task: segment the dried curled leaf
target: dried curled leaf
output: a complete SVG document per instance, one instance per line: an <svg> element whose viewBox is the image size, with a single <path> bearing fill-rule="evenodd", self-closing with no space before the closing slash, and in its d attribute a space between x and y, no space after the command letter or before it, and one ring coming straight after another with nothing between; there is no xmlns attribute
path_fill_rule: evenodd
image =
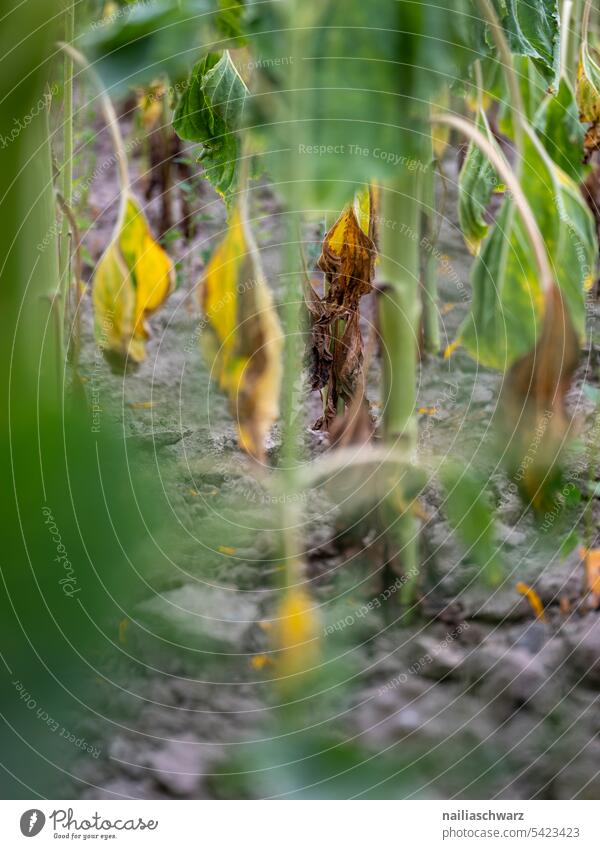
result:
<svg viewBox="0 0 600 849"><path fill-rule="evenodd" d="M153 238L149 225L141 208L133 197L129 196L124 207L124 211L115 236L102 256L95 273L93 283L93 297L96 341L110 360L121 363L130 360L137 364L145 359L145 341L150 335L144 319L162 304L175 286L175 273L173 263L165 251Z"/></svg>
<svg viewBox="0 0 600 849"><path fill-rule="evenodd" d="M533 350L515 363L507 373L502 399L506 435L509 442L509 468L522 493L533 506L542 510L552 503L561 479L560 460L562 451L569 433L571 422L566 409L565 398L579 360L579 344L577 335L559 288L554 286L547 304L540 336Z"/></svg>
<svg viewBox="0 0 600 849"><path fill-rule="evenodd" d="M363 358L363 342L359 324L359 301L362 296L372 291L376 250L374 189L358 193L353 204L347 206L325 236L318 266L326 275L326 294L321 298L309 283L305 288L305 301L311 321L311 388L315 390L326 388L327 398L323 417L315 424L315 428L328 429L338 411L338 403L351 404L362 372Z"/></svg>
<svg viewBox="0 0 600 849"><path fill-rule="evenodd" d="M201 288L201 304L208 323L208 332L201 336L204 350L220 388L229 398L231 412L236 421L240 446L258 460L264 460L264 443L267 432L279 415L279 395L282 375L281 358L283 342L281 328L261 266L259 254L247 222L243 200L234 210L226 236L213 254L207 266Z"/></svg>
<svg viewBox="0 0 600 849"><path fill-rule="evenodd" d="M537 618L544 621L544 607L539 595L533 588L523 582L519 581L516 585L515 590L526 598Z"/></svg>

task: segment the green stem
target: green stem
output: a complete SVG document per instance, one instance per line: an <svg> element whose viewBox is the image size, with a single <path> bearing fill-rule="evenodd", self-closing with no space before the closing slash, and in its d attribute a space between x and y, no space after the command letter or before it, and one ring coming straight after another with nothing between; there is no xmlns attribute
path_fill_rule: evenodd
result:
<svg viewBox="0 0 600 849"><path fill-rule="evenodd" d="M573 0L564 0L561 11L560 30L561 35L560 50L560 76L567 76L569 49L569 40L568 36L573 8Z"/></svg>
<svg viewBox="0 0 600 849"><path fill-rule="evenodd" d="M300 203L301 184L295 170L294 151L297 142L298 132L293 113L287 127L290 140L290 168L291 181L288 187L288 209L286 219L287 246L284 255L284 301L282 312L284 331L284 348L283 381L281 397L283 428L281 454L281 470L284 492L281 513L285 586L289 587L301 581L303 577L302 548L299 530L301 516L298 500L290 496L296 491L298 480L298 448L301 437L299 430L301 386L301 369L299 365L302 359L301 340L302 274ZM301 88L300 34L295 14L296 4L290 3L287 12L287 38L290 56L294 59L290 66L291 104L295 103L295 92Z"/></svg>
<svg viewBox="0 0 600 849"><path fill-rule="evenodd" d="M419 295L420 177L417 172L403 172L382 193L381 274L388 288L381 300L380 319L384 350L384 430L387 441L411 447L416 443L416 428L414 416L418 329L420 313Z"/></svg>
<svg viewBox="0 0 600 849"><path fill-rule="evenodd" d="M63 159L60 184L60 192L65 204L70 209L72 205L73 167L73 71L74 67L72 55L65 53L63 65L64 112L63 121ZM65 304L71 276L71 249L73 236L67 216L63 214L61 231L60 248L61 295ZM71 44L74 38L75 13L73 0L67 0L65 11L65 42Z"/></svg>
<svg viewBox="0 0 600 849"><path fill-rule="evenodd" d="M435 168L432 140L430 135L429 140L430 152L428 166L422 177L422 183L424 230L423 246L425 250L425 255L423 273L422 294L423 318L422 323L424 348L428 353L437 354L440 349L440 334L438 318L437 263L434 251L436 239Z"/></svg>
<svg viewBox="0 0 600 849"><path fill-rule="evenodd" d="M73 136L73 59L69 54L65 54L63 64L63 90L64 104L63 127L63 159L60 177L60 194L63 205L70 210L72 205L73 181L73 153L74 149ZM53 304L60 350L61 370L64 354L64 338L67 309L70 300L69 295L72 282L72 255L74 234L70 219L61 206L62 219L59 240L59 296ZM65 9L64 24L65 41L70 44L74 38L75 12L73 0L67 0Z"/></svg>
<svg viewBox="0 0 600 849"><path fill-rule="evenodd" d="M571 80L576 71L579 59L581 36L582 0L574 0L568 32L563 31L561 36L567 40L567 55L565 69L566 75Z"/></svg>
<svg viewBox="0 0 600 849"><path fill-rule="evenodd" d="M390 447L405 449L409 457L413 457L417 443L417 432L415 415L416 397L416 374L420 310L419 287L419 272L420 176L418 172L403 171L382 193L381 274L387 286L381 298L379 315L383 347L384 423L384 436ZM417 526L409 507L394 521L389 535L397 551L403 575L410 576L402 588L401 601L410 604L414 601L418 564Z"/></svg>
<svg viewBox="0 0 600 849"><path fill-rule="evenodd" d="M118 119L112 101L107 93L101 80L82 53L64 42L59 42L57 46L73 59L76 64L86 71L92 79L99 94L101 108L110 133L117 161L120 187L120 209L113 233L115 237L120 232L125 216L131 186L129 176L126 151L120 129Z"/></svg>

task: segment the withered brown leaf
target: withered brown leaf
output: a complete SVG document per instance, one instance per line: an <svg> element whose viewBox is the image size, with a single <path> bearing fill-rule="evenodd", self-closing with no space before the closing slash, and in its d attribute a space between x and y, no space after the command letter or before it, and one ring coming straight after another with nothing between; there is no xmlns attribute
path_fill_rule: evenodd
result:
<svg viewBox="0 0 600 849"><path fill-rule="evenodd" d="M305 287L305 301L311 324L310 358L311 362L311 389L326 390L326 396L323 415L314 425L315 429L328 430L337 414L340 400L346 405L351 403L362 373L364 349L360 326L359 304L361 297L372 291L376 251L375 240L374 190L361 194L358 217L354 205L348 205L326 235L317 265L326 274L325 296L320 297L309 282ZM369 214L363 215L366 206Z"/></svg>
<svg viewBox="0 0 600 849"><path fill-rule="evenodd" d="M524 496L536 509L545 510L553 501L561 478L560 457L572 423L566 408L565 398L579 359L579 347L578 338L558 287L554 285L547 301L540 337L533 350L515 363L506 374L502 408L505 419L503 423L509 442L509 470Z"/></svg>

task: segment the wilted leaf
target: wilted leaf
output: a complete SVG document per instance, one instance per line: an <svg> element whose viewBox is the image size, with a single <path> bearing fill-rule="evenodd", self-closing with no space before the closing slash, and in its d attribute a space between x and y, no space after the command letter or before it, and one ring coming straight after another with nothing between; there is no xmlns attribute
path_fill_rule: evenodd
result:
<svg viewBox="0 0 600 849"><path fill-rule="evenodd" d="M600 65L596 51L590 48L585 37L582 42L577 78L576 97L580 120L590 125L586 132L584 141L585 161L589 161L592 153L600 147Z"/></svg>
<svg viewBox="0 0 600 849"><path fill-rule="evenodd" d="M197 63L193 70L174 117L174 129L182 139L202 144L201 160L207 177L216 190L228 200L235 189L235 182L240 156L240 141L237 133L242 117L247 90L231 59L229 52L225 51L221 54L210 53Z"/></svg>
<svg viewBox="0 0 600 849"><path fill-rule="evenodd" d="M348 205L325 236L318 265L327 278L325 296L321 299L309 283L305 288L305 300L312 324L311 357L311 389L327 389L325 413L314 427L328 429L338 411L338 402L351 403L362 373L363 355L363 342L359 324L359 302L361 297L371 291L376 254L374 239L375 216L372 190L363 190L352 205Z"/></svg>
<svg viewBox="0 0 600 849"><path fill-rule="evenodd" d="M524 496L540 511L552 504L561 479L560 459L570 427L570 419L566 411L565 397L579 360L579 341L559 289L554 285L543 321L541 335L534 349L515 363L506 376L502 398L503 425L508 443L508 467Z"/></svg>
<svg viewBox="0 0 600 849"><path fill-rule="evenodd" d="M159 124L163 115L163 100L167 95L167 90L164 82L158 81L153 81L150 85L145 88L139 90L137 96L137 103L141 114L144 130L148 133L152 132Z"/></svg>
<svg viewBox="0 0 600 849"><path fill-rule="evenodd" d="M504 370L517 360L531 352L540 333L545 306L543 294L529 240L511 197L506 197L494 226L472 268L471 277L473 296L471 311L459 330L458 340L474 358L484 365ZM546 245L556 279L577 336L583 338L585 327L584 287L596 265L597 245L594 222L576 184L554 164L531 129L526 132L521 183L534 214Z"/></svg>
<svg viewBox="0 0 600 849"><path fill-rule="evenodd" d="M117 225L117 232L98 264L93 281L93 297L96 341L110 359L140 363L145 357L145 340L150 336L144 319L162 304L175 286L175 274L173 264L163 248L155 242L144 214L137 202L130 195L125 205L122 219Z"/></svg>
<svg viewBox="0 0 600 849"><path fill-rule="evenodd" d="M476 256L479 252L480 244L487 234L489 225L485 218L486 210L490 202L494 189L498 182L496 173L486 156L472 141L468 147L459 178L459 203L458 207L460 228L470 252ZM477 124L478 128L490 142L496 146L495 141L484 112L480 110L478 116Z"/></svg>
<svg viewBox="0 0 600 849"><path fill-rule="evenodd" d="M201 287L201 299L208 326L201 340L214 375L221 389L228 395L232 414L236 420L240 447L259 460L264 459L264 442L266 435L279 414L279 394L282 374L281 355L283 342L280 325L261 266L259 255L246 218L245 204L243 199L235 209L225 238L214 252L206 268Z"/></svg>

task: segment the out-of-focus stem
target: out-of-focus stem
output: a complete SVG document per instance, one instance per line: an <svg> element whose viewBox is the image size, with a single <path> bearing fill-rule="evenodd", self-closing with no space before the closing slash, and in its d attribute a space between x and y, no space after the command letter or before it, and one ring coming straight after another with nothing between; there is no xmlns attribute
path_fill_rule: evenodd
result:
<svg viewBox="0 0 600 849"><path fill-rule="evenodd" d="M103 83L82 53L64 42L59 42L58 46L89 74L98 90L101 108L111 136L117 161L121 196L120 210L115 227L115 234L120 231L125 214L127 202L130 191L130 181L127 162L127 156L116 113L112 102L104 87Z"/></svg>
<svg viewBox="0 0 600 849"><path fill-rule="evenodd" d="M381 235L381 274L387 288L381 299L380 319L384 353L384 432L388 442L409 446L416 441L416 427L414 418L418 328L420 313L419 292L420 174L406 171L382 189L382 219L385 223Z"/></svg>
<svg viewBox="0 0 600 849"><path fill-rule="evenodd" d="M430 141L429 164L422 177L423 218L425 223L422 244L425 251L422 285L423 317L422 321L424 349L429 353L437 354L440 349L440 334L438 318L437 263L434 250L436 238L435 168L433 157L433 146L430 134Z"/></svg>
<svg viewBox="0 0 600 849"><path fill-rule="evenodd" d="M379 315L383 349L384 410L383 415L385 440L391 447L401 447L411 457L416 449L417 433L415 414L416 398L416 374L420 309L419 286L420 176L418 172L403 170L394 181L382 188L382 220L384 224L381 235L381 274L386 287L380 299ZM418 575L417 529L415 519L409 508L405 509L388 530L404 575L409 577L402 587L401 599L408 604L414 601L415 582Z"/></svg>
<svg viewBox="0 0 600 849"><path fill-rule="evenodd" d="M70 209L72 205L73 155L73 73L74 65L72 55L65 52L63 66L64 112L63 119L63 159L61 171L60 192L65 205ZM61 297L65 305L71 276L70 262L73 236L68 218L63 214L60 249ZM75 13L73 0L67 0L65 11L65 43L71 44L74 37Z"/></svg>

